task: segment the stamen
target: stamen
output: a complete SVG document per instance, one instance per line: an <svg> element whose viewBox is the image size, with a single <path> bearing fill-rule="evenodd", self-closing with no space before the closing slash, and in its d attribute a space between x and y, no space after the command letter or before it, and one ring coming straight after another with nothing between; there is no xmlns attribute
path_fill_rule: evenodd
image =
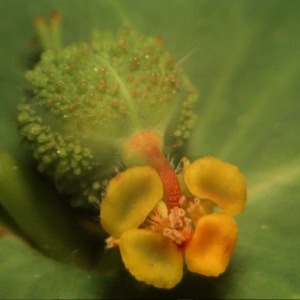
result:
<svg viewBox="0 0 300 300"><path fill-rule="evenodd" d="M163 232L163 235L175 241L176 243L180 245L181 244L185 241L185 239L182 234L178 231L173 229L167 228L165 228Z"/></svg>
<svg viewBox="0 0 300 300"><path fill-rule="evenodd" d="M185 205L187 202L187 198L185 196L181 196L179 200L179 203L181 207L185 206Z"/></svg>
<svg viewBox="0 0 300 300"><path fill-rule="evenodd" d="M177 213L179 217L183 217L185 215L185 211L181 208L178 208Z"/></svg>
<svg viewBox="0 0 300 300"><path fill-rule="evenodd" d="M167 217L163 217L159 214L158 214L156 208L151 212L147 218L146 222L144 223L143 227L148 229L160 232L165 236L171 239L176 242L176 244L180 245L190 237L192 231L191 222L190 218L186 217L186 213L184 209L180 207L176 206L171 209Z"/></svg>
<svg viewBox="0 0 300 300"><path fill-rule="evenodd" d="M200 205L201 201L199 198L195 197L193 200L193 201L196 205Z"/></svg>
<svg viewBox="0 0 300 300"><path fill-rule="evenodd" d="M106 247L104 247L108 249L116 247L119 245L119 239L115 238L111 236L109 237L105 240L106 244Z"/></svg>

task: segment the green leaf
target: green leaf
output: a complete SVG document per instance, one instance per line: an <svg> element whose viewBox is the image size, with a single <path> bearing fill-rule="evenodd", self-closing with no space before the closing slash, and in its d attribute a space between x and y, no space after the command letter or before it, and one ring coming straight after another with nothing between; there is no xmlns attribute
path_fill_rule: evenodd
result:
<svg viewBox="0 0 300 300"><path fill-rule="evenodd" d="M0 256L1 266L0 295L1 299L72 299L76 298L81 299L96 299L109 297L106 291L108 290L108 277L100 276L77 268L73 266L61 264L34 251L13 236L6 235L0 239Z"/></svg>
<svg viewBox="0 0 300 300"><path fill-rule="evenodd" d="M239 239L229 270L219 278L204 278L187 272L182 282L171 291L162 291L146 286L135 281L127 274L118 258L106 252L102 253L98 269L106 262L115 276L107 279L112 289L107 288L100 277L72 266L62 265L37 253L15 241L0 238L0 297L9 298L87 298L111 296L117 295L126 298L246 298L300 298L299 273L300 219L298 215L300 208L300 133L300 101L300 56L299 24L300 2L295 0L247 0L243 1L161 0L146 1L134 0L89 1L1 0L0 5L0 34L1 38L0 57L0 88L1 92L0 129L0 146L13 154L29 168L28 155L21 147L15 121L15 108L22 96L25 84L23 72L34 65L36 49L31 42L35 35L30 23L35 14L52 12L56 8L64 13L63 34L65 44L88 40L92 28L115 30L122 26L130 26L147 34L162 36L165 45L184 66L194 85L199 88L201 96L198 107L199 118L185 155L192 159L209 154L239 166L247 177L249 200L245 212L238 216ZM35 274L45 274L36 279Z"/></svg>
<svg viewBox="0 0 300 300"><path fill-rule="evenodd" d="M8 153L0 150L0 186L1 194L0 203L4 210L13 218L15 222L22 230L27 238L34 243L34 245L46 254L54 258L67 261L72 252L72 260L82 266L90 267L93 250L91 249L96 247L91 242L87 233L83 231L71 215L70 211L64 206L61 198L56 194L54 190L50 189L33 174L28 171L26 172L14 158Z"/></svg>

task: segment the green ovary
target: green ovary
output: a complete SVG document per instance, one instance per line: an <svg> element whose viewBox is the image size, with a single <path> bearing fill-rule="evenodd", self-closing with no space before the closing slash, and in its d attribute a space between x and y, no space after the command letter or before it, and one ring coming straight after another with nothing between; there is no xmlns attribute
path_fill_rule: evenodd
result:
<svg viewBox="0 0 300 300"><path fill-rule="evenodd" d="M48 50L43 53L40 61L33 70L27 72L26 77L28 84L27 96L19 108L20 112L18 117L20 132L38 162L38 169L53 178L61 191L71 194L79 206L97 202L101 189L101 184L97 184L98 189L92 188L98 183L110 176L114 171L113 167L121 164L120 153L125 139L137 131L150 130L158 132L165 138L165 145L180 145L184 139L188 137L190 129L193 125L195 116L192 109L197 95L184 74L175 64L174 60L157 39L142 35L134 31L123 30L115 34L108 33L96 34L90 44L73 45L57 51ZM170 152L171 148L165 147L165 151Z"/></svg>

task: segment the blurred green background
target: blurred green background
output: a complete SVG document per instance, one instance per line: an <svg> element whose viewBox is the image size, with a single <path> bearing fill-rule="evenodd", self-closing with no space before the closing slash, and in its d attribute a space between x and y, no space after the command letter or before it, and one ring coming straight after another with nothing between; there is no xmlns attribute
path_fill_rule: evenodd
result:
<svg viewBox="0 0 300 300"><path fill-rule="evenodd" d="M197 0L90 0L40 1L0 0L0 99L1 103L0 118L0 205L0 298L103 298L107 297L128 298L259 298L300 298L300 131L300 2L288 0L211 1ZM128 275L115 251L99 255L98 272L80 269L69 254L68 264L59 262L30 247L20 236L27 236L30 229L26 216L36 225L34 234L46 239L53 233L53 240L65 239L64 231L51 230L51 209L44 202L30 215L26 215L37 198L59 198L51 186L35 172L26 152L21 148L16 126L16 106L22 97L25 85L24 71L33 66L36 52L35 33L31 25L32 19L39 13L48 13L57 9L63 13L63 39L65 44L81 41L89 41L90 33L93 28L115 30L123 26L131 27L150 35L159 35L178 61L191 52L184 61L184 66L193 83L200 91L200 100L197 107L199 119L185 154L191 159L210 154L239 166L248 179L248 204L245 212L237 218L239 226L239 240L229 268L225 274L218 278L206 278L188 273L177 287L170 291L158 290L137 282ZM11 153L18 161L23 171L13 175L6 173L13 164L3 151ZM58 207L61 220L72 227L72 218L64 220L64 207ZM20 198L13 208L9 204ZM64 230L72 236L72 228ZM54 227L59 228L59 221Z"/></svg>

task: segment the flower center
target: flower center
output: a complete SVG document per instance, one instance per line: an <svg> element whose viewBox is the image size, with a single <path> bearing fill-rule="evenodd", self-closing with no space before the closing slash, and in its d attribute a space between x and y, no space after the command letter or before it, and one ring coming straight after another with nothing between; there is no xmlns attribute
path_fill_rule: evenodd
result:
<svg viewBox="0 0 300 300"><path fill-rule="evenodd" d="M179 202L179 206L176 206L170 209L170 211L166 212L166 205L162 200L148 216L144 223L144 224L140 227L159 232L165 236L176 242L176 244L181 246L186 244L189 240L193 234L192 221L189 212L200 206L201 201L197 198L192 200L188 200L185 196L182 196Z"/></svg>

